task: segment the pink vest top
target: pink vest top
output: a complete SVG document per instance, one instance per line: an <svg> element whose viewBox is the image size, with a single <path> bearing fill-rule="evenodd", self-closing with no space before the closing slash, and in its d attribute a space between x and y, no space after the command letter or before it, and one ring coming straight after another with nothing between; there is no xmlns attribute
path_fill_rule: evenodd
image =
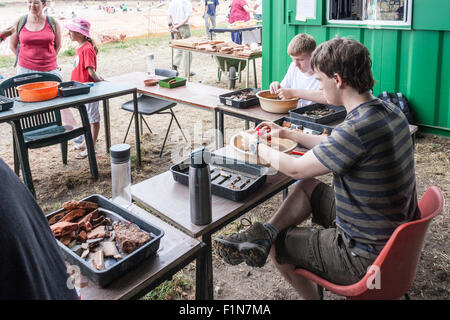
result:
<svg viewBox="0 0 450 320"><path fill-rule="evenodd" d="M55 69L58 67L57 62L57 54L54 46L55 40L55 35L51 26L46 18L45 27L40 31L30 31L24 26L20 32L19 36L20 40L20 46L18 60L18 66L36 71L47 72Z"/></svg>

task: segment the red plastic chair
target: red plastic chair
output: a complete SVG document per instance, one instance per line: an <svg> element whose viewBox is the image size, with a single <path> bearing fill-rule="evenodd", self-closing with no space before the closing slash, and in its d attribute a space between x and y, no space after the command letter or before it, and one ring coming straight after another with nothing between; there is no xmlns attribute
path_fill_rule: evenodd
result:
<svg viewBox="0 0 450 320"><path fill-rule="evenodd" d="M320 297L322 299L322 287L336 294L352 299L397 299L404 295L409 300L407 293L412 285L416 272L418 263L423 245L425 234L432 219L442 212L444 204L444 198L438 187L434 186L428 188L418 204L421 214L421 219L405 223L397 227L365 276L357 283L350 285L340 285L334 284L304 269L296 269L294 273L302 276L318 284Z"/></svg>

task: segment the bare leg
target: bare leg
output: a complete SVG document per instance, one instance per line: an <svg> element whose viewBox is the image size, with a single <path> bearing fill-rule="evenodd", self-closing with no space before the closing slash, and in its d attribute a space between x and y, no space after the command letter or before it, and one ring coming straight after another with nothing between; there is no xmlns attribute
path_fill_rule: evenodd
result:
<svg viewBox="0 0 450 320"><path fill-rule="evenodd" d="M310 201L313 190L321 181L314 179L304 179L297 184L294 189L289 195L275 214L268 222L279 230L281 230L291 226L297 225L306 220L310 215L312 210ZM275 258L275 249L273 245L270 252L271 259L275 266L283 276L304 299L318 299L318 294L317 285L311 281L301 276L294 274L295 266L290 264L279 265Z"/></svg>
<svg viewBox="0 0 450 320"><path fill-rule="evenodd" d="M292 286L303 299L308 300L318 300L318 289L316 284L309 280L301 276L294 273L294 270L297 268L293 265L289 264L284 264L282 265L278 264L275 258L275 249L273 245L270 252L270 256L275 266L282 275Z"/></svg>
<svg viewBox="0 0 450 320"><path fill-rule="evenodd" d="M305 179L297 183L293 191L289 193L289 195L275 214L269 219L268 223L272 224L279 231L287 227L297 225L306 220L311 215L311 206L310 201L311 195L316 186L321 182L315 179Z"/></svg>
<svg viewBox="0 0 450 320"><path fill-rule="evenodd" d="M91 128L92 135L94 148L95 148L99 132L100 128L100 123L98 122L96 123L92 123L90 124Z"/></svg>

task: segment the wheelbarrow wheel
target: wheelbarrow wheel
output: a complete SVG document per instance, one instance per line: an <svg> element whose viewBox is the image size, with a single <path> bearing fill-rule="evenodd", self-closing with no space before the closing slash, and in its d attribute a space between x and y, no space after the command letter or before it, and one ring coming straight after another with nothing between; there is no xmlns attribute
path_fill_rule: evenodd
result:
<svg viewBox="0 0 450 320"><path fill-rule="evenodd" d="M236 82L237 78L237 74L236 69L234 66L231 66L229 70L229 89L234 89L235 87Z"/></svg>

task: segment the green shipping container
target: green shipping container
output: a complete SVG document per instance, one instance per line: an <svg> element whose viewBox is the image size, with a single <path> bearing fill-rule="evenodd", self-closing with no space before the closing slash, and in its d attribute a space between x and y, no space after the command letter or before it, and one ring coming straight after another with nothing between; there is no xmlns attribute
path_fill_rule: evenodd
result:
<svg viewBox="0 0 450 320"><path fill-rule="evenodd" d="M357 23L345 24L330 23L327 19L329 0L316 0L316 18L303 21L295 20L297 0L264 0L263 5L263 88L267 89L272 81L282 81L291 61L286 51L291 38L299 33L307 33L313 36L319 44L336 36L350 37L363 43L370 51L373 64L373 74L376 81L373 94L377 95L383 91L403 93L408 99L414 112L415 120L421 131L450 137L450 0L410 0L411 9L410 24L406 26L357 25ZM393 0L380 0L388 3Z"/></svg>

